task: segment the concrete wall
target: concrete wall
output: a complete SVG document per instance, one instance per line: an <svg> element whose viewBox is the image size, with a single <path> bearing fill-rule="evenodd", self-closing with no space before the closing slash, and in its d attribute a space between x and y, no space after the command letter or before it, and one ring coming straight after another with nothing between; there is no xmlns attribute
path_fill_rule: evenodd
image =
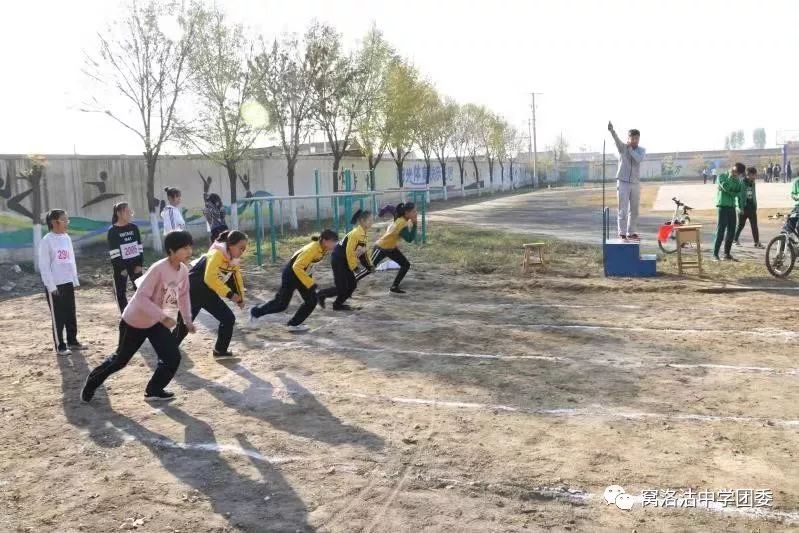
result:
<svg viewBox="0 0 799 533"><path fill-rule="evenodd" d="M145 233L149 230L146 201L146 166L143 157L127 156L65 156L49 155L40 190L43 213L52 208L66 208L71 220L71 233L77 246L102 240L110 223L112 207L115 202L128 201L136 212L136 220ZM27 211L32 210L34 192L26 180L18 176L30 166L25 156L0 156L0 260L30 260L32 253L32 220ZM155 180L156 197L165 197L163 186L177 186L182 192L182 203L190 228L199 234L205 233L205 222L201 215L203 184L200 175L213 177L210 192L219 193L226 205L230 203L230 187L226 169L203 158L189 157L165 157L159 160ZM244 161L239 165L238 174L250 176L250 193L256 196L288 196L285 159L279 158L261 158ZM315 170L319 168L321 179L320 195L333 192L332 173L332 158L324 156L299 157L295 171L295 196L316 194ZM406 160L404 168L405 187L411 189L425 186L425 166L422 160ZM378 191L397 188L396 167L391 159L384 159L376 170L376 183ZM368 186L365 159L347 158L342 161L342 168L353 169L354 190L365 191ZM459 195L461 190L457 164L453 161L447 165L447 184L450 195ZM297 218L301 220L316 218L316 202L312 200L296 200ZM514 174L516 187L531 183L531 177L525 165L516 164ZM431 174L430 187L442 186L441 167L434 160ZM494 189L510 188L507 165L505 180L501 183L499 165L495 165ZM469 161L464 177L465 188L476 188L475 171ZM241 225L245 228L252 227L253 211L251 207L241 214ZM478 166L483 187L489 187L487 162L480 162ZM330 217L331 203L330 199L321 201L323 217ZM236 182L238 199L244 199L247 192L241 182ZM399 193L385 196L384 203L399 201ZM283 218L289 217L287 204Z"/></svg>

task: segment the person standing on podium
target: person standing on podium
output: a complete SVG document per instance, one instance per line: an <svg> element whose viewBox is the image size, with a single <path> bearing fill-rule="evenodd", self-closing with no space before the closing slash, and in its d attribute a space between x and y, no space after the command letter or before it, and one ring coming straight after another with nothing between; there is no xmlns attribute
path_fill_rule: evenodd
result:
<svg viewBox="0 0 799 533"><path fill-rule="evenodd" d="M640 132L636 129L629 129L626 143L619 138L611 122L608 122L608 129L616 144L619 155L619 163L617 172L618 224L618 234L621 239L640 240L637 231L640 197L640 166L645 156L645 149L639 146Z"/></svg>

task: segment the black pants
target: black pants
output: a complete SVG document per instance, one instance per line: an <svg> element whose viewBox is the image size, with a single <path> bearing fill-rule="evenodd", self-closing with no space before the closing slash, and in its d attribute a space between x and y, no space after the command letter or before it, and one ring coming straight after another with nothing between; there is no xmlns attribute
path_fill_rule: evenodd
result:
<svg viewBox="0 0 799 533"><path fill-rule="evenodd" d="M746 206L738 216L738 226L735 237L735 241L738 241L741 233L744 228L747 219L750 221L754 242L759 244L759 232L757 220L757 212L755 208Z"/></svg>
<svg viewBox="0 0 799 533"><path fill-rule="evenodd" d="M87 386L91 391L100 386L109 376L125 367L144 342L148 338L158 357L157 367L146 387L145 393L155 393L164 389L173 378L179 366L181 357L177 342L173 334L163 324L158 323L151 327L146 329L135 328L122 321L119 330L119 340L116 352L90 373L87 382Z"/></svg>
<svg viewBox="0 0 799 533"><path fill-rule="evenodd" d="M252 313L255 317L282 312L288 308L295 289L299 292L303 300L303 303L288 323L289 326L296 326L302 324L312 312L318 303L317 295L315 291L305 287L296 276L289 265L282 272L281 286L273 299L266 303L253 308Z"/></svg>
<svg viewBox="0 0 799 533"><path fill-rule="evenodd" d="M400 269L396 276L392 285L394 287L398 287L406 275L410 268L410 263L398 248L387 250L376 247L375 246L372 257L372 263L375 267L385 259L390 259L397 263L400 267ZM356 277L357 280L362 279L371 272L367 270L359 273Z"/></svg>
<svg viewBox="0 0 799 533"><path fill-rule="evenodd" d="M128 304L127 295L127 284L129 279L135 292L136 288L133 282L137 279L142 276L142 272L136 273L133 266L127 266L122 269L119 269L113 266L113 281L115 298L121 314Z"/></svg>
<svg viewBox="0 0 799 533"><path fill-rule="evenodd" d="M333 272L335 286L324 289L319 291L319 295L327 298L336 297L334 307L342 304L351 297L357 287L357 282L355 274L350 268L345 254L339 255L334 252L331 257L331 264ZM368 268L368 263L365 255L361 255L360 261L364 268Z"/></svg>
<svg viewBox="0 0 799 533"><path fill-rule="evenodd" d="M735 235L736 225L736 212L734 207L718 207L718 220L715 244L714 249L714 256L718 256L722 241L724 241L724 255L730 255L732 243Z"/></svg>
<svg viewBox="0 0 799 533"><path fill-rule="evenodd" d="M217 339L214 349L217 353L224 354L228 350L232 337L235 321L235 316L233 312L222 299L202 282L192 283L190 293L192 322L203 308L219 322ZM179 313L176 327L173 332L179 345L189 332L181 314Z"/></svg>
<svg viewBox="0 0 799 533"><path fill-rule="evenodd" d="M77 344L77 327L75 297L73 284L71 283L62 284L57 286L58 292L56 296L45 289L47 301L51 314L52 329L53 339L56 350L60 347L64 347L65 345L63 333L66 329L66 338L68 344Z"/></svg>

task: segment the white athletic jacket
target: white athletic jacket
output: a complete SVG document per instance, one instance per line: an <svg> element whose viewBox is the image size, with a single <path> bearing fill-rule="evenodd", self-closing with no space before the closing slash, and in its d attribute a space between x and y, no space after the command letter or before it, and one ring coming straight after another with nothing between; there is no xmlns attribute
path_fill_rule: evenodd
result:
<svg viewBox="0 0 799 533"><path fill-rule="evenodd" d="M174 230L185 230L186 224L179 209L173 206L168 204L161 213L164 225L164 235L165 235Z"/></svg>
<svg viewBox="0 0 799 533"><path fill-rule="evenodd" d="M72 242L68 234L57 234L50 232L42 238L39 248L39 268L42 281L49 292L54 292L57 286L71 282L75 287L79 286L78 277Z"/></svg>

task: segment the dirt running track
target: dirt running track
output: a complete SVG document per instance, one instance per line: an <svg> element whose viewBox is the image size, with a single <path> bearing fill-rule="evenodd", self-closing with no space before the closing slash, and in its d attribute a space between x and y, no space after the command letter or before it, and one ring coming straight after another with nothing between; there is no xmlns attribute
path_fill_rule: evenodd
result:
<svg viewBox="0 0 799 533"><path fill-rule="evenodd" d="M0 320L6 333L0 360L0 531L275 531L464 532L515 531L786 531L799 527L799 365L794 354L798 338L793 313L776 311L795 307L793 297L756 294L710 296L694 292L697 282L570 279L552 275L520 280L453 272L446 265L415 264L407 282L408 298L388 297L386 275L367 277L356 296L363 309L349 316L320 310L310 318L311 333L293 337L276 322L236 331L233 348L242 358L221 365L211 360L213 319L201 314L199 332L186 340L181 368L172 387L179 399L155 409L141 398L154 359L149 345L86 406L77 400L82 380L116 345L116 313L110 286L87 287L78 292L79 328L89 350L64 358L52 354L45 299L37 294L0 302ZM755 513L702 509L619 508L602 502L602 492L612 483L638 495L643 489L771 489L774 504ZM269 296L279 275L274 269L248 277L251 301Z"/></svg>

